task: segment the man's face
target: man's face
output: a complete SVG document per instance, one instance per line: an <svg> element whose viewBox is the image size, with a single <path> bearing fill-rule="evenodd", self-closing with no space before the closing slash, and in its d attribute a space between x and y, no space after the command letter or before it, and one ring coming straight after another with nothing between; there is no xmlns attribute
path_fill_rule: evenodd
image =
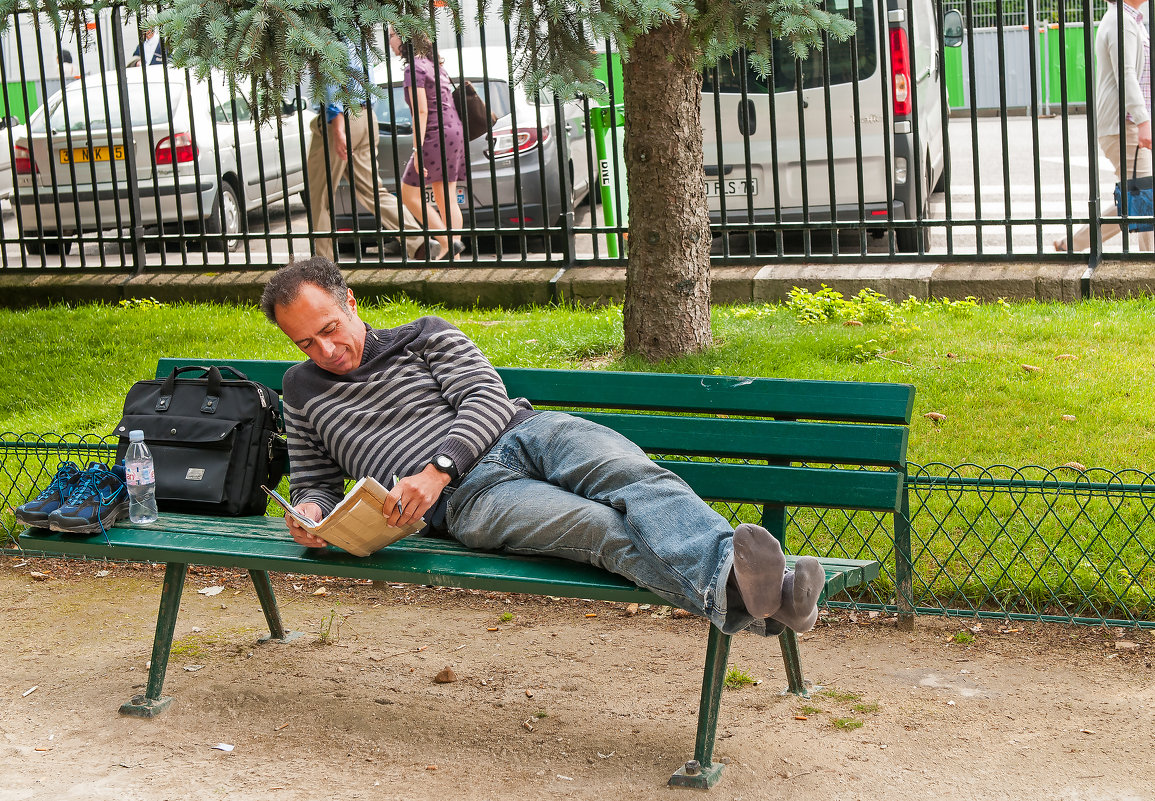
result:
<svg viewBox="0 0 1155 801"><path fill-rule="evenodd" d="M333 374L344 375L357 368L361 363L365 338L365 328L356 311L356 301L350 289L345 304L338 304L330 294L314 284L304 283L294 302L276 307L276 318L279 327L317 366Z"/></svg>

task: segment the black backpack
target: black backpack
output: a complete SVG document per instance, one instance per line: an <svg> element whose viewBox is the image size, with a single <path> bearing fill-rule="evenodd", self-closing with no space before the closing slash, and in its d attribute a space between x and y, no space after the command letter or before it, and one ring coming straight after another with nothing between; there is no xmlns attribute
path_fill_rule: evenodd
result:
<svg viewBox="0 0 1155 801"><path fill-rule="evenodd" d="M177 368L166 378L136 382L126 397L122 418L115 431L119 438L117 458L122 461L129 445L129 431L140 428L155 462L159 510L217 515L263 515L268 501L261 484L276 487L285 471L287 452L277 392L230 367L187 366ZM193 379L179 376L186 371L201 371L201 376ZM237 379L222 379L222 369L233 374Z"/></svg>

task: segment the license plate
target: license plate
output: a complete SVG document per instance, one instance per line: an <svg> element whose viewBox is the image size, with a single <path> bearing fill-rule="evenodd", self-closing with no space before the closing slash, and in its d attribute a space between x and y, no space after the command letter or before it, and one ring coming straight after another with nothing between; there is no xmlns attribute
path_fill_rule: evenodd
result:
<svg viewBox="0 0 1155 801"><path fill-rule="evenodd" d="M122 161L125 157L124 145L116 146L99 146L87 148L60 149L59 154L60 163L64 164L73 163L105 162L112 160Z"/></svg>
<svg viewBox="0 0 1155 801"><path fill-rule="evenodd" d="M465 190L463 186L459 186L456 190L457 205L465 205L466 199ZM432 188L427 186L425 192L426 203L433 204L435 203L435 197Z"/></svg>
<svg viewBox="0 0 1155 801"><path fill-rule="evenodd" d="M759 192L758 179L726 179L719 181L706 181L706 197L715 197L721 195L720 188L724 189L725 196L745 196L749 194L757 196Z"/></svg>

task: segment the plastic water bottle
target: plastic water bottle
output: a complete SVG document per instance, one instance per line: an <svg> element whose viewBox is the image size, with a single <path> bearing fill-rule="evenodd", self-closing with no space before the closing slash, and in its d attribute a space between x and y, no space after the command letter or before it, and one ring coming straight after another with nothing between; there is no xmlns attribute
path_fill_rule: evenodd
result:
<svg viewBox="0 0 1155 801"><path fill-rule="evenodd" d="M132 523L149 524L159 519L155 493L156 481L153 457L144 441L144 434L142 430L130 430L129 435L130 443L125 456L126 483L129 495L129 517Z"/></svg>

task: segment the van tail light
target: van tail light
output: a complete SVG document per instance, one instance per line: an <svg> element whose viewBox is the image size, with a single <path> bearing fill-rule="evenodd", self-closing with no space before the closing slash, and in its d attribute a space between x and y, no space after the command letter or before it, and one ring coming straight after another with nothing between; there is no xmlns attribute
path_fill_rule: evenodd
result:
<svg viewBox="0 0 1155 801"><path fill-rule="evenodd" d="M893 81L893 109L895 117L908 116L912 113L911 80L908 38L905 29L900 27L890 29L891 60Z"/></svg>
<svg viewBox="0 0 1155 801"><path fill-rule="evenodd" d="M178 133L173 136L162 138L155 148L154 157L155 164L159 166L193 162L197 156L197 149L192 143L191 135L187 133Z"/></svg>
<svg viewBox="0 0 1155 801"><path fill-rule="evenodd" d="M540 130L541 138L539 143L539 128L531 127L506 128L498 129L493 132L491 143L491 157L495 159L511 157L515 152L522 153L535 147L547 144L550 139L550 126L542 126Z"/></svg>
<svg viewBox="0 0 1155 801"><path fill-rule="evenodd" d="M20 145L14 145L14 166L16 175L31 175L39 172L38 168L35 163L28 148Z"/></svg>

